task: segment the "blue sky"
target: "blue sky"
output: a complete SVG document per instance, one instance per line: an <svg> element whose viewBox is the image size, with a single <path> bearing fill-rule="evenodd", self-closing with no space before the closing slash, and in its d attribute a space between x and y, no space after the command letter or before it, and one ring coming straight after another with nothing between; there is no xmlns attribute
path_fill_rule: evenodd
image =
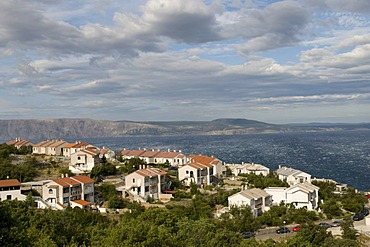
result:
<svg viewBox="0 0 370 247"><path fill-rule="evenodd" d="M8 0L0 2L0 119L90 118L94 119L143 121L212 120L218 118L245 118L274 123L321 122L370 122L370 0L299 0L295 1L229 0L148 0L91 0L87 1L37 0Z"/></svg>

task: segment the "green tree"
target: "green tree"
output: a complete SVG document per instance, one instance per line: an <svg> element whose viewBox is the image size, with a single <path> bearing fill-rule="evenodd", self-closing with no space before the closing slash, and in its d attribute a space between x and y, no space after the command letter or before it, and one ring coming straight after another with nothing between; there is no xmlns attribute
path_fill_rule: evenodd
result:
<svg viewBox="0 0 370 247"><path fill-rule="evenodd" d="M124 160L124 164L122 166L121 164L120 171L123 173L128 174L133 172L139 169L140 167L141 166L146 164L146 162L142 159L135 157L133 158Z"/></svg>
<svg viewBox="0 0 370 247"><path fill-rule="evenodd" d="M341 223L342 237L345 239L356 240L357 238L357 233L356 229L354 229L352 221L344 221Z"/></svg>

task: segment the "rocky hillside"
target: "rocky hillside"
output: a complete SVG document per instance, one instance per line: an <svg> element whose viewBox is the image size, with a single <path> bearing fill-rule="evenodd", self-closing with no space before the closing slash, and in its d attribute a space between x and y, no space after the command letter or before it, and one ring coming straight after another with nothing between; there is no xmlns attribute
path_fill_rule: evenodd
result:
<svg viewBox="0 0 370 247"><path fill-rule="evenodd" d="M0 120L0 140L10 140L19 137L30 140L53 139L72 139L98 137L114 137L136 135L219 135L245 134L272 133L299 131L328 131L348 129L370 129L370 124L346 125L331 125L327 124L323 126L315 125L300 126L284 125L276 125L252 120L242 119L219 119L211 121L145 122L119 121L94 120L90 119L45 119L43 120Z"/></svg>

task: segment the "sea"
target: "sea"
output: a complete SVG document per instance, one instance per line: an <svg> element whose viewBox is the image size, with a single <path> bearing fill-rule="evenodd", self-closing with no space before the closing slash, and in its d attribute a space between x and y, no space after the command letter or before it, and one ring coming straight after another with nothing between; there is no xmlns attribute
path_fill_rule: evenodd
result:
<svg viewBox="0 0 370 247"><path fill-rule="evenodd" d="M100 147L106 146L118 152L124 149L155 149L164 151L169 150L181 151L185 154L201 154L215 157L226 163L259 163L275 171L279 166L291 167L311 174L313 178L324 178L331 179L362 191L370 191L370 131L333 131L331 132L320 132L261 134L234 135L194 136L168 136L91 138L83 140Z"/></svg>
<svg viewBox="0 0 370 247"><path fill-rule="evenodd" d="M108 147L118 152L124 149L155 149L164 151L169 150L182 151L185 155L192 154L201 154L215 157L226 163L259 163L275 171L279 166L291 167L311 174L313 178L322 178L331 179L362 191L370 191L370 131L335 131L317 132L264 134L197 136L167 136L131 137L82 138L81 141L86 141L99 147ZM41 140L30 140L36 143ZM77 140L65 140L71 142Z"/></svg>

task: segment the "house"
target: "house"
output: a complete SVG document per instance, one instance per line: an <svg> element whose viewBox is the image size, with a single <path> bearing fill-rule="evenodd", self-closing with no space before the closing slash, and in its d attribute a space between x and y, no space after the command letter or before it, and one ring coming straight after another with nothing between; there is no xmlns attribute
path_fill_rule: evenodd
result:
<svg viewBox="0 0 370 247"><path fill-rule="evenodd" d="M347 190L348 186L347 184L340 183L332 179L320 178L322 179L317 178L313 178L312 181L312 182L314 181L319 182L330 183L335 185L335 191L332 193L338 194L342 194Z"/></svg>
<svg viewBox="0 0 370 247"><path fill-rule="evenodd" d="M63 149L63 156L66 157L71 157L72 154L78 151L90 148L93 149L97 149L96 147L86 142L77 141L74 143L70 143L64 146Z"/></svg>
<svg viewBox="0 0 370 247"><path fill-rule="evenodd" d="M123 149L120 153L120 155L122 158L123 159L140 158L140 155L146 151L147 150L140 150L142 149L136 150L131 150Z"/></svg>
<svg viewBox="0 0 370 247"><path fill-rule="evenodd" d="M294 185L300 183L308 182L311 183L311 175L309 174L296 169L285 167L278 167L280 168L275 171L278 176L279 179L283 181L285 181L290 185Z"/></svg>
<svg viewBox="0 0 370 247"><path fill-rule="evenodd" d="M160 153L160 151L150 150L152 151L146 151L140 154L139 158L143 159L147 164L151 163L155 163L155 158L158 153Z"/></svg>
<svg viewBox="0 0 370 247"><path fill-rule="evenodd" d="M57 156L63 155L63 147L67 145L68 145L68 143L62 140L59 141L55 140L54 142L54 140L46 146L46 155L50 155Z"/></svg>
<svg viewBox="0 0 370 247"><path fill-rule="evenodd" d="M52 142L53 141L45 140L47 141L42 141L38 143L33 145L33 152L31 153L38 155L46 155L46 150L47 146L51 144Z"/></svg>
<svg viewBox="0 0 370 247"><path fill-rule="evenodd" d="M299 183L292 186L288 188L282 187L269 187L264 189L268 194L272 195L273 203L274 205L278 205L282 202L286 204L293 204L297 208L307 208L307 210L315 210L318 205L318 195L319 187L315 186L308 182Z"/></svg>
<svg viewBox="0 0 370 247"><path fill-rule="evenodd" d="M161 170L157 168L148 168L142 169L136 171L129 174L125 177L125 188L130 194L135 196L139 196L141 200L146 200L149 196L156 200L160 199L162 193L166 188L167 179L166 178L167 172Z"/></svg>
<svg viewBox="0 0 370 247"><path fill-rule="evenodd" d="M0 180L0 201L7 200L16 200L14 199L21 200L25 200L26 198L26 196L22 194L21 193L21 183L16 179L8 179L4 180Z"/></svg>
<svg viewBox="0 0 370 247"><path fill-rule="evenodd" d="M243 190L235 194L228 197L228 206L231 207L236 207L249 206L251 209L254 217L256 217L260 215L264 212L268 210L272 204L272 196L264 191L264 190L256 188L252 188L254 189Z"/></svg>
<svg viewBox="0 0 370 247"><path fill-rule="evenodd" d="M173 152L169 151L165 152L160 152L155 155L154 159L154 163L156 164L163 163L167 163L171 166L176 167L180 167L186 165L187 161L186 156L180 151L178 151L174 150Z"/></svg>
<svg viewBox="0 0 370 247"><path fill-rule="evenodd" d="M47 203L51 208L56 209L63 209L69 206L73 206L84 207L94 203L94 180L86 176L75 176L71 177L64 177L53 180L43 185L42 196L43 201Z"/></svg>
<svg viewBox="0 0 370 247"><path fill-rule="evenodd" d="M187 161L185 156L181 151L177 151L175 150L172 152L169 150L166 152L161 151L152 149L153 150L145 150L147 149L141 150L129 150L124 149L120 153L123 159L130 159L135 157L138 158L142 159L147 163L162 164L167 162L168 164L172 166L177 167L185 165Z"/></svg>
<svg viewBox="0 0 370 247"><path fill-rule="evenodd" d="M107 160L115 160L115 154L114 150L104 147L103 148L99 150L99 157L101 160L104 156Z"/></svg>
<svg viewBox="0 0 370 247"><path fill-rule="evenodd" d="M263 174L261 175L266 176L269 174L270 170L270 169L260 164L250 163L244 163L240 164L225 164L226 167L229 168L234 176L238 176L240 174L248 174L252 173L258 175Z"/></svg>
<svg viewBox="0 0 370 247"><path fill-rule="evenodd" d="M7 145L13 145L18 149L19 149L24 146L30 146L34 145L30 142L26 140L23 140L19 137L18 137L14 140L6 142Z"/></svg>
<svg viewBox="0 0 370 247"><path fill-rule="evenodd" d="M90 173L94 166L95 166L100 164L99 151L92 149L84 149L78 151L71 154L71 159L69 167L72 173L78 174L85 173Z"/></svg>
<svg viewBox="0 0 370 247"><path fill-rule="evenodd" d="M196 155L192 154L187 157L187 165L183 166L178 169L178 174L179 180L183 182L185 185L189 186L191 182L195 183L198 185L209 185L218 183L218 179L222 174L222 162L218 159L212 156L210 157L202 155Z"/></svg>
<svg viewBox="0 0 370 247"><path fill-rule="evenodd" d="M194 183L198 185L211 185L210 167L206 165L193 163L190 163L184 166L183 166L178 169L178 176L179 180L187 186L190 186L191 183Z"/></svg>

